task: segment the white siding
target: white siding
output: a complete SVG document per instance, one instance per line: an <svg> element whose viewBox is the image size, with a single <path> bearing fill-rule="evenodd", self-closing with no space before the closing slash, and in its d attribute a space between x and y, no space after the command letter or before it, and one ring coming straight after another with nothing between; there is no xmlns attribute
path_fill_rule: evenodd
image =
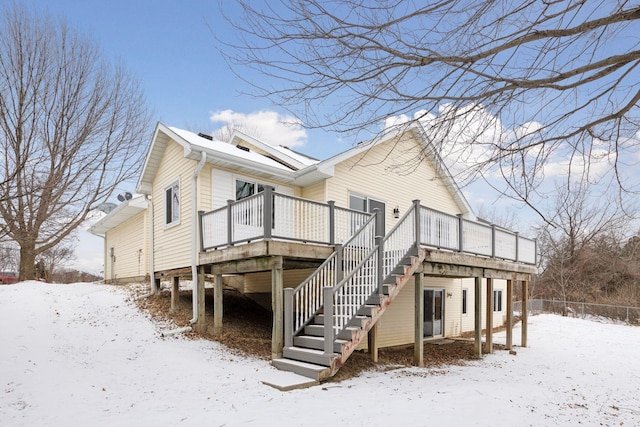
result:
<svg viewBox="0 0 640 427"><path fill-rule="evenodd" d="M258 293L271 292L272 288L271 277L271 271L265 271L267 272L262 272L246 274L244 280L244 293ZM283 270L283 287L296 287L301 283L315 271L314 269L302 269L298 270Z"/></svg>
<svg viewBox="0 0 640 427"><path fill-rule="evenodd" d="M474 331L475 295L475 280L472 278L465 278L467 279L462 279L463 287L468 289L468 314L461 317L463 328L463 332ZM506 302L506 280L493 280L493 290L495 291L502 290L502 310L498 312L493 312L493 327L499 327L505 324L507 311ZM482 284L481 306L482 316L482 329L485 329L486 319L486 279L482 279Z"/></svg>
<svg viewBox="0 0 640 427"><path fill-rule="evenodd" d="M417 142L407 134L400 141L394 140L379 144L364 154L353 157L338 164L335 168L335 176L327 180L327 199L336 201L337 206L349 207L349 193L355 193L386 202L386 230L390 230L398 222L393 216L393 209L397 206L402 216L410 207L412 200L419 199L423 205L452 214L460 213L460 209L454 200L450 191L439 178L434 165L426 159L418 160L421 155L421 150Z"/></svg>
<svg viewBox="0 0 640 427"><path fill-rule="evenodd" d="M302 188L302 197L307 199L316 201L321 202L327 202L326 193L325 195L326 187L326 182L324 179L322 182L314 184L310 186Z"/></svg>
<svg viewBox="0 0 640 427"><path fill-rule="evenodd" d="M105 258L105 279L109 281L114 280L126 280L144 277L149 271L148 265L149 253L148 240L146 237L148 229L148 223L146 211L143 211L106 233L105 238L106 251ZM111 255L111 247L115 258L115 263Z"/></svg>
<svg viewBox="0 0 640 427"><path fill-rule="evenodd" d="M167 145L153 183L152 199L154 212L154 244L155 248L154 257L155 271L159 271L186 267L190 266L191 244L191 222L192 182L191 177L198 162L183 158L183 148L171 140ZM180 185L180 222L176 226L168 227L165 224L164 188L178 178Z"/></svg>
<svg viewBox="0 0 640 427"><path fill-rule="evenodd" d="M446 337L454 337L474 330L474 279L456 279L433 277L426 276L423 280L423 288L444 289L443 334ZM412 280L403 289L381 318L378 330L378 338L380 347L386 347L414 343L415 316L414 281ZM493 327L498 327L503 325L506 319L506 280L494 280L494 290L502 290L502 312L493 312ZM486 283L483 279L482 314L483 330L485 322L486 292ZM462 288L468 289L467 314L462 314ZM358 348L366 348L366 343L362 343Z"/></svg>
<svg viewBox="0 0 640 427"><path fill-rule="evenodd" d="M213 195L212 199L213 203L211 208L214 210L227 205L227 201L235 199L233 178L231 173L224 170L213 168L212 171L212 191Z"/></svg>

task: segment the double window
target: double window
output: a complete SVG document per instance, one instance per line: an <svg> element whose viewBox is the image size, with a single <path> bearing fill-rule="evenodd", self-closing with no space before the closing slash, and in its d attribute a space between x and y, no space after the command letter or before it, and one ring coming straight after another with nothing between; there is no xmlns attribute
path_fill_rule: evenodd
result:
<svg viewBox="0 0 640 427"><path fill-rule="evenodd" d="M180 185L178 179L165 188L165 225L174 225L179 223L180 219Z"/></svg>
<svg viewBox="0 0 640 427"><path fill-rule="evenodd" d="M264 191L264 185L256 182L248 181L241 179L236 179L235 192L235 200L237 201L251 196L260 192Z"/></svg>

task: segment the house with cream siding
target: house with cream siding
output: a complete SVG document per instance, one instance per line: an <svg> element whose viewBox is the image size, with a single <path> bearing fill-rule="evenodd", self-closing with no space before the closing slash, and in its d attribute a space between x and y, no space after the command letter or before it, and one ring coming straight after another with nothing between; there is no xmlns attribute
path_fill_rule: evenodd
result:
<svg viewBox="0 0 640 427"><path fill-rule="evenodd" d="M422 341L474 332L477 356L483 353L482 334L485 330L484 351L492 351L491 329L507 324L508 348L511 344L513 284L521 281L524 297L536 264L536 243L515 233L477 219L465 198L419 125L394 130L325 160L318 160L276 144L263 141L236 130L228 141L218 141L209 136L158 124L135 191L140 195L116 208L91 229L105 238L105 280L112 283L148 277L152 292L157 292L161 279L171 280L172 301L177 300L179 280L190 279L193 284L193 328L205 329L204 281L214 282L214 333L223 330L223 287L232 287L273 310L272 356L274 365L320 381L334 375L356 349L368 349L376 360L378 348L414 343L416 364L422 364ZM526 328L523 324L521 345L526 345Z"/></svg>

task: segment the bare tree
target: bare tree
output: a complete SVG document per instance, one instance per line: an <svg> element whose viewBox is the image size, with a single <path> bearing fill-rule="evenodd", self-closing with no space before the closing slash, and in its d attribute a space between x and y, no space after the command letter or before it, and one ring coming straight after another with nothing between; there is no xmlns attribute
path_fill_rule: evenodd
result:
<svg viewBox="0 0 640 427"><path fill-rule="evenodd" d="M66 262L75 258L75 245L72 239L76 237L72 234L59 244L44 251L37 257L42 267L43 279L47 282L51 282L53 277L61 268Z"/></svg>
<svg viewBox="0 0 640 427"><path fill-rule="evenodd" d="M0 201L0 215L8 236L20 246L19 274L21 279L34 278L36 256L55 247L84 221L88 213L106 200L120 183L130 179L138 173L148 119L144 98L137 82L120 64L112 65L104 59L96 43L74 31L62 20L55 20L44 14L15 4L2 9L0 29Z"/></svg>
<svg viewBox="0 0 640 427"><path fill-rule="evenodd" d="M13 272L17 271L18 263L18 249L14 242L2 239L0 242L0 271Z"/></svg>
<svg viewBox="0 0 640 427"><path fill-rule="evenodd" d="M505 180L507 194L531 204L545 175L544 166L558 155L587 171L604 151L614 172L609 177L620 191L637 191L637 182L627 180L623 170L638 163L624 154L638 151L640 59L640 5L626 0L498 2L494 1L438 0L425 2L348 0L340 1L302 0L240 0L242 13L227 14L234 33L222 28L216 36L232 70L255 88L254 95L270 97L305 121L305 125L346 132L380 131L381 123L393 116L405 117L406 122L420 121L442 154L474 158L476 165L468 176L470 180L493 165ZM256 71L274 79L266 82L249 74ZM220 1L222 13L229 5Z"/></svg>
<svg viewBox="0 0 640 427"><path fill-rule="evenodd" d="M542 272L538 283L554 298L558 298L565 302L565 311L567 301L597 298L601 291L607 293L617 286L617 281L629 279L632 275L626 272L628 263L621 262L622 243L628 231L628 224L635 211L631 206L624 210L617 205L592 193L589 185L583 182L574 183L568 182L556 188L557 194L549 215L555 226L546 223L540 226L538 236Z"/></svg>

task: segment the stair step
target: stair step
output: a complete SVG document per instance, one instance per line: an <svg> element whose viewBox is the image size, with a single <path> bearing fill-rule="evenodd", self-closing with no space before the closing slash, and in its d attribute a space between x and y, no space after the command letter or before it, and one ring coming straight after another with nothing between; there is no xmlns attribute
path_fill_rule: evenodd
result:
<svg viewBox="0 0 640 427"><path fill-rule="evenodd" d="M367 304L360 308L357 313L359 315L370 317L371 317L378 312L380 308L378 305L372 304Z"/></svg>
<svg viewBox="0 0 640 427"><path fill-rule="evenodd" d="M337 335L337 338L349 340L351 340L354 332L358 332L362 329L358 327L347 326L346 328Z"/></svg>
<svg viewBox="0 0 640 427"><path fill-rule="evenodd" d="M273 359L272 364L278 369L291 372L319 381L329 377L331 373L331 369L327 367L305 362L282 358L280 359Z"/></svg>
<svg viewBox="0 0 640 427"><path fill-rule="evenodd" d="M388 299L390 297L387 295L372 295L366 302L367 305L375 305L380 306L384 300Z"/></svg>
<svg viewBox="0 0 640 427"><path fill-rule="evenodd" d="M294 346L301 348L307 348L319 350L324 350L324 338L315 336L303 335L294 337ZM347 344L349 342L347 340L339 339L334 340L334 351L337 353L341 353L343 344Z"/></svg>
<svg viewBox="0 0 640 427"><path fill-rule="evenodd" d="M315 364L330 367L333 359L337 357L338 355L334 353L327 355L322 350L297 347L285 347L283 350L283 356L286 358Z"/></svg>
<svg viewBox="0 0 640 427"><path fill-rule="evenodd" d="M304 334L307 335L315 336L320 337L324 337L324 325L310 324L309 324L304 327Z"/></svg>
<svg viewBox="0 0 640 427"><path fill-rule="evenodd" d="M355 318L351 321L349 326L363 326L370 318L370 316L364 315L357 313ZM314 317L314 325L324 325L324 314L319 314Z"/></svg>

